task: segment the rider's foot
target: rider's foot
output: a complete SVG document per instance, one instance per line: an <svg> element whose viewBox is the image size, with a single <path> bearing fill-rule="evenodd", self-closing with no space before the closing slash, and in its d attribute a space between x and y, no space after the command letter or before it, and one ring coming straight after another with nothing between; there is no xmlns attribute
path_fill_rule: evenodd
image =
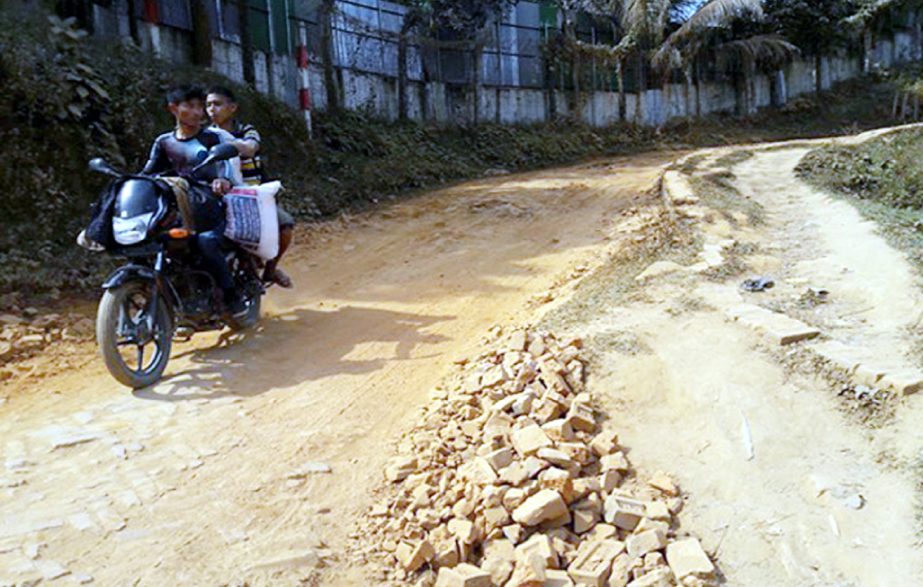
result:
<svg viewBox="0 0 923 587"><path fill-rule="evenodd" d="M290 277L282 270L276 267L267 266L263 275L263 281L276 284L283 288L289 289L293 287L293 283Z"/></svg>

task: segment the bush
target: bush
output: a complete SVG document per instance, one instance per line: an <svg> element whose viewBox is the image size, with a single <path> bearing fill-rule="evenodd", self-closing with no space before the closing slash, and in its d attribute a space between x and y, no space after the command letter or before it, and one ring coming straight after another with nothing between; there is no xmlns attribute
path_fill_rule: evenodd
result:
<svg viewBox="0 0 923 587"><path fill-rule="evenodd" d="M798 171L802 176L818 182L829 189L862 199L878 202L892 207L919 210L923 210L923 171L919 163L923 155L923 130L910 130L879 138L857 146L827 147L813 151L799 164Z"/></svg>

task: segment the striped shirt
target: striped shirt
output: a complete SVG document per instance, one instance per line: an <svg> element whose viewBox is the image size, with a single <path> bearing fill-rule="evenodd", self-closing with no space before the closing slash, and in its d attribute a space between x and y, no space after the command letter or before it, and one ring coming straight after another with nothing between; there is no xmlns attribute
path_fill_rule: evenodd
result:
<svg viewBox="0 0 923 587"><path fill-rule="evenodd" d="M250 185L259 185L265 181L262 164L260 159L259 148L253 158L240 157L242 175L245 184ZM260 134L252 124L245 124L235 121L233 129L231 133L235 139L254 140L258 146L261 145L261 138Z"/></svg>

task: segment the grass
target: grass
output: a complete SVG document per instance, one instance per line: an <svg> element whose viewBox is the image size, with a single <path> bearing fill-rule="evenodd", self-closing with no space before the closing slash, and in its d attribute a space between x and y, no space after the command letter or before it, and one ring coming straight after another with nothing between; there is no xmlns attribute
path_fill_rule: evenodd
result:
<svg viewBox="0 0 923 587"><path fill-rule="evenodd" d="M853 203L863 216L878 223L881 233L891 245L905 252L908 259L923 276L923 168L919 165L923 157L923 130L912 129L870 140L861 145L824 147L810 152L798 166L797 171L801 177L816 186Z"/></svg>
<svg viewBox="0 0 923 587"><path fill-rule="evenodd" d="M18 292L32 303L41 304L63 291L76 293L94 289L113 262L103 257L89 255L73 246L74 237L88 217L88 209L104 182L86 170L85 161L100 154L128 169L140 168L152 138L172 125L159 100L171 83L187 81L228 84L238 93L244 118L261 129L268 172L282 178L287 187L282 203L302 220L323 219L412 195L424 189L479 176L492 169L529 170L594 158L666 149L684 149L846 133L881 125L887 118L893 86L887 78L871 78L845 83L819 98L800 98L784 109L769 110L745 119L722 116L676 121L659 130L623 124L597 129L567 119L548 124L512 126L488 124L449 128L420 122L387 122L351 111L332 116L318 112L314 139L310 141L296 111L209 71L157 61L131 48L92 40L76 43L51 32L38 11L18 9L12 4L0 6L0 80L6 85L0 100L0 178L5 188L0 211L0 292Z"/></svg>

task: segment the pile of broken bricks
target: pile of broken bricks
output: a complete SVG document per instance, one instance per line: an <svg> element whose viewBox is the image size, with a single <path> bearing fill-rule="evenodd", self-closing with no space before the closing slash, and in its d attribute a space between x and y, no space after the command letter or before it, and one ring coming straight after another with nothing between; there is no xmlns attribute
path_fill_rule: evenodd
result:
<svg viewBox="0 0 923 587"><path fill-rule="evenodd" d="M614 587L706 586L716 584L716 569L696 538L682 535L677 518L684 501L674 482L662 472L641 480L633 469L615 433L601 428L601 417L586 389L580 339L561 344L553 335L516 330L475 361L465 362L447 390L437 389L418 426L403 439L400 454L387 465L379 503L371 509L361 531L353 533L352 563L368 568L377 582L445 587L609 586Z"/></svg>

